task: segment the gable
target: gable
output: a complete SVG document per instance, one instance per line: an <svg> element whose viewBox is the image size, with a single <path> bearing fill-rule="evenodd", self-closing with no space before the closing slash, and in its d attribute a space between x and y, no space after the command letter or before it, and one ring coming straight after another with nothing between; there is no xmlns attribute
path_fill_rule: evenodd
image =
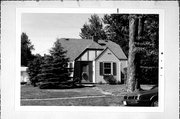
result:
<svg viewBox="0 0 180 119"><path fill-rule="evenodd" d="M101 49L86 49L82 54L78 56L75 60L80 61L94 61L99 55L102 51Z"/></svg>
<svg viewBox="0 0 180 119"><path fill-rule="evenodd" d="M99 40L98 43L101 44L106 44L104 46L109 48L117 57L118 59L123 60L127 60L127 58L120 46L114 42L113 42L109 40L108 41L104 40Z"/></svg>
<svg viewBox="0 0 180 119"><path fill-rule="evenodd" d="M118 61L116 62L120 61L116 55L108 48L106 48L96 59L96 61Z"/></svg>

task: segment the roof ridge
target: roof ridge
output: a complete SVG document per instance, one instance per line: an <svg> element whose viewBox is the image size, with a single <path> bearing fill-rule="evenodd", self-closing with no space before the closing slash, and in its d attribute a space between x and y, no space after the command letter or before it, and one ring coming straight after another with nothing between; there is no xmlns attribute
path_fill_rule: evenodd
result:
<svg viewBox="0 0 180 119"><path fill-rule="evenodd" d="M63 39L63 40L67 39L74 40L91 40L92 42L92 39L88 39L78 38L72 38L64 37L62 38L57 38L59 39Z"/></svg>
<svg viewBox="0 0 180 119"><path fill-rule="evenodd" d="M58 38L62 44L62 46L66 49L64 50L68 50L67 52L67 56L70 57L71 60L73 60L81 54L84 50L89 49L106 49L107 46L111 51L112 52L120 59L127 59L127 58L119 45L112 41L105 42L104 40L98 40L98 42L96 42L91 39L85 39L71 38L67 38L68 39L70 40L66 40L66 38L60 38ZM105 43L105 46L103 46L99 43Z"/></svg>

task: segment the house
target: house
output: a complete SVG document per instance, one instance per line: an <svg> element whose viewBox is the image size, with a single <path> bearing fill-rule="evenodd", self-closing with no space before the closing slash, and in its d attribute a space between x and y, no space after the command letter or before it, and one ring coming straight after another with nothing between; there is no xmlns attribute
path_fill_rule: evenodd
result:
<svg viewBox="0 0 180 119"><path fill-rule="evenodd" d="M78 39L63 38L59 39L59 43L60 42L62 46L67 52L66 54L70 61L68 66L72 69L71 77L75 78L78 77L83 80L87 81L89 83L107 83L107 79L106 78L111 76L112 77L118 82L122 82L122 77L121 77L124 72L123 71L124 68L127 67L127 58L119 45L111 41L103 40L99 40L95 39L91 40L83 39Z"/></svg>
<svg viewBox="0 0 180 119"><path fill-rule="evenodd" d="M21 83L28 83L29 81L29 76L27 72L27 68L29 67L26 67L22 66L21 69Z"/></svg>

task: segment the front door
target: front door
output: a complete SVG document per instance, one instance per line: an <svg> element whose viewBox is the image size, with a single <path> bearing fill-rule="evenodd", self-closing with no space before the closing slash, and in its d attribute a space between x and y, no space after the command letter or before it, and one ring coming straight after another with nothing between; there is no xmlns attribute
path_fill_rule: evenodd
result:
<svg viewBox="0 0 180 119"><path fill-rule="evenodd" d="M88 83L92 82L92 62L82 62L81 65L81 72L82 82L84 82Z"/></svg>
<svg viewBox="0 0 180 119"><path fill-rule="evenodd" d="M82 80L89 81L89 65L87 64L83 64L82 67Z"/></svg>

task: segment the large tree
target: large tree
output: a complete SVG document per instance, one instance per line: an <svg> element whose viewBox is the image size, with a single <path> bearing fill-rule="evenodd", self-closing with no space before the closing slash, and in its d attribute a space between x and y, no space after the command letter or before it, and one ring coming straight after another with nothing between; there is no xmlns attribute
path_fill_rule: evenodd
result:
<svg viewBox="0 0 180 119"><path fill-rule="evenodd" d="M151 14L147 15L148 14L144 14L142 15L138 15L141 17L141 21L140 22L142 25L142 29L139 29L142 31L141 36L138 41L136 46L140 49L140 60L141 78L141 83L143 83L145 81L151 83L158 83L158 66L159 54L158 56L159 48L159 16L155 14Z"/></svg>
<svg viewBox="0 0 180 119"><path fill-rule="evenodd" d="M29 61L33 59L33 55L32 55L31 51L34 50L34 47L31 43L31 42L26 33L22 33L21 36L21 66L27 66Z"/></svg>
<svg viewBox="0 0 180 119"><path fill-rule="evenodd" d="M48 83L55 83L59 84L63 82L65 82L69 80L69 70L67 68L69 59L67 58L66 57L66 50L65 52L63 48L60 43L58 39L54 44L54 45L50 51L50 55L45 55L44 58L43 62L41 66L41 72L38 76L41 80L41 82Z"/></svg>
<svg viewBox="0 0 180 119"><path fill-rule="evenodd" d="M110 40L120 45L126 56L128 56L128 52L129 48L128 44L129 40L129 21L128 19L129 15L127 14L113 14L107 15L108 14L104 15L103 19L104 25L105 23L105 27L104 29L107 35L108 40Z"/></svg>
<svg viewBox="0 0 180 119"><path fill-rule="evenodd" d="M42 73L41 72L41 65L43 61L43 57L40 55L38 54L34 56L33 60L29 62L28 66L28 70L27 71L29 75L30 81L33 86L36 86L39 81L40 83L39 77L38 79L38 74Z"/></svg>
<svg viewBox="0 0 180 119"><path fill-rule="evenodd" d="M103 31L103 26L102 21L98 15L94 14L95 15L91 15L91 17L87 20L89 20L89 24L87 23L85 23L81 29L80 37L84 39L91 39L95 36L99 39L106 39L106 35L104 29Z"/></svg>
<svg viewBox="0 0 180 119"><path fill-rule="evenodd" d="M134 15L130 15L129 18L129 47L128 66L128 71L127 86L128 92L132 92L140 89L140 83L144 82L143 81L142 79L145 78L143 74L146 73L146 77L148 76L151 78L158 78L158 17L155 15L145 15L138 14ZM157 84L158 79L155 79ZM151 75L147 75L148 72Z"/></svg>
<svg viewBox="0 0 180 119"><path fill-rule="evenodd" d="M140 88L139 80L140 76L139 78L140 72L139 74L140 67L139 69L140 65L140 52L137 50L139 50L135 43L139 41L141 38L142 31L142 27L143 25L141 21L142 20L139 16L139 20L137 15L130 15L129 18L129 46L128 61L127 80L126 82L127 86L127 90L128 92L132 92L136 90L139 90Z"/></svg>

